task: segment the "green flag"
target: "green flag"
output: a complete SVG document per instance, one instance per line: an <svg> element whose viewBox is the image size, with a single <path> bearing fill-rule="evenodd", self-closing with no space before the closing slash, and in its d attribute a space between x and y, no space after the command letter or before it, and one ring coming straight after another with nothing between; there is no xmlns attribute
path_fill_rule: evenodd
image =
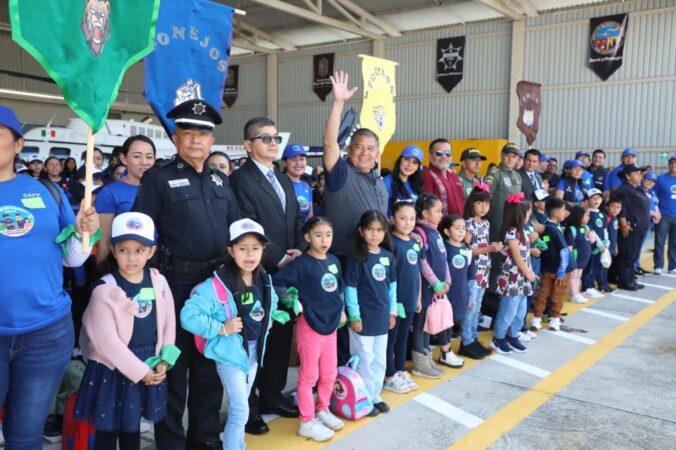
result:
<svg viewBox="0 0 676 450"><path fill-rule="evenodd" d="M74 112L86 122L95 134L105 123L109 109L115 100L125 72L130 66L144 57L154 49L155 30L160 0L10 0L10 14L13 39L36 59L61 88L65 100Z"/></svg>

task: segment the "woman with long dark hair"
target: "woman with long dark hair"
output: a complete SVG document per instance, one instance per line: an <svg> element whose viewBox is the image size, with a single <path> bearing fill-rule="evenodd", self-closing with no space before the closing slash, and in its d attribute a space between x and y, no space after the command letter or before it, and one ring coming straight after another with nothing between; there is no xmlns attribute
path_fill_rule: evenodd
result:
<svg viewBox="0 0 676 450"><path fill-rule="evenodd" d="M388 216L392 215L393 206L396 201L409 199L415 202L423 190L422 162L423 152L420 148L414 145L408 145L402 151L395 163L392 173L383 179L384 183L389 195L388 204Z"/></svg>

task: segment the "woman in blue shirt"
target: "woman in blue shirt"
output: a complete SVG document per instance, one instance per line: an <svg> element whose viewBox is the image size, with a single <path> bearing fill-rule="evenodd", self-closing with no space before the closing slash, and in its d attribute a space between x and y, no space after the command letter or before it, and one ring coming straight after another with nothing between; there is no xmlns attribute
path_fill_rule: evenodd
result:
<svg viewBox="0 0 676 450"><path fill-rule="evenodd" d="M290 144L285 149L283 153L282 158L285 164L285 173L292 183L299 205L300 211L304 218L305 223L313 214L313 194L312 189L309 184L301 179L305 172L307 165L307 154L303 146L296 144Z"/></svg>
<svg viewBox="0 0 676 450"><path fill-rule="evenodd" d="M423 184L422 167L423 153L421 149L414 145L408 145L402 151L398 159L396 160L392 174L386 176L383 180L389 196L388 203L388 217L391 217L394 203L400 200L412 200L414 203L423 191Z"/></svg>
<svg viewBox="0 0 676 450"><path fill-rule="evenodd" d="M156 155L155 145L151 139L142 135L137 135L128 138L124 143L120 155L120 161L126 168L126 174L119 181L115 181L105 186L98 194L95 201L95 207L100 216L101 226L103 233L96 257L98 263L105 261L110 249L110 241L112 221L116 215L131 211L142 177L145 171L153 167Z"/></svg>
<svg viewBox="0 0 676 450"><path fill-rule="evenodd" d="M14 170L14 163L24 144L20 122L11 109L0 105L0 227L0 252L9 259L0 272L0 285L2 289L0 302L0 398L5 400L5 419L3 430L7 449L41 449L43 428L51 400L57 389L71 355L74 342L74 330L70 314L71 300L63 288L63 265L71 267L81 265L90 253L83 251L81 236L84 232L90 233L90 245L95 241L93 234L99 227L99 220L94 208L82 210L75 216L64 193L49 182L42 182L26 176L17 176Z"/></svg>

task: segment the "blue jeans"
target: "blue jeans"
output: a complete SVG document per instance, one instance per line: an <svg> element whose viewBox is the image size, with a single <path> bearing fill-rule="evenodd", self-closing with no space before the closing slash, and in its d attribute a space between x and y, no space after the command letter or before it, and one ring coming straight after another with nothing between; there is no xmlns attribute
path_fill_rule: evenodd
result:
<svg viewBox="0 0 676 450"><path fill-rule="evenodd" d="M405 372L406 353L409 337L409 332L414 318L415 312L406 312L406 317L397 319L396 326L388 332L387 350L386 377L391 377L397 372Z"/></svg>
<svg viewBox="0 0 676 450"><path fill-rule="evenodd" d="M241 450L245 448L244 438L245 430L245 425L248 419L249 413L249 409L248 398L253 384L255 380L258 366L257 359L257 346L256 342L249 342L249 371L246 375L241 369L220 363L216 364L217 370L227 396L227 402L228 418L224 429L223 442L223 450Z"/></svg>
<svg viewBox="0 0 676 450"><path fill-rule="evenodd" d="M604 280L601 271L604 268L601 264L601 253L592 254L589 262L586 268L584 269L582 277L582 291L585 291L590 288L596 288L595 284L597 283L599 288L603 288L607 283L607 275Z"/></svg>
<svg viewBox="0 0 676 450"><path fill-rule="evenodd" d="M664 248L665 244L668 244L667 250L668 258L668 270L676 269L676 216L671 216L663 215L659 223L655 225L655 237L654 260L654 268L664 268Z"/></svg>
<svg viewBox="0 0 676 450"><path fill-rule="evenodd" d="M68 314L56 322L37 331L20 335L0 336L0 403L5 402L5 417L2 424L7 450L42 450L42 445L44 424L52 398L56 393L70 358L74 344L74 330L71 315Z"/></svg>
<svg viewBox="0 0 676 450"><path fill-rule="evenodd" d="M473 280L469 282L469 305L461 324L461 340L463 345L469 345L477 339L478 335L478 324L482 301L486 288L480 288L475 280Z"/></svg>
<svg viewBox="0 0 676 450"><path fill-rule="evenodd" d="M495 321L494 330L494 335L496 339L504 339L509 331L509 336L514 337L518 336L522 327L526 313L527 304L525 295L518 295L513 297L505 296L501 297L499 308Z"/></svg>

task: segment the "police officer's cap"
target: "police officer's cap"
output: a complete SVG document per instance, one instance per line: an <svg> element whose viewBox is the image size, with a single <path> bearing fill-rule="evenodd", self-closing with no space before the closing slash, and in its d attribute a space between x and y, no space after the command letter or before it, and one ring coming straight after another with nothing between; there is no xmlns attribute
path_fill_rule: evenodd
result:
<svg viewBox="0 0 676 450"><path fill-rule="evenodd" d="M618 175L619 177L623 178L627 175L633 172L641 171L643 169L633 164L631 164L629 165L624 166L623 170L620 171Z"/></svg>
<svg viewBox="0 0 676 450"><path fill-rule="evenodd" d="M173 108L167 115L168 118L173 118L175 126L185 129L197 129L207 131L213 131L215 125L222 123L222 119L218 111L208 103L201 99L197 99L184 102Z"/></svg>

